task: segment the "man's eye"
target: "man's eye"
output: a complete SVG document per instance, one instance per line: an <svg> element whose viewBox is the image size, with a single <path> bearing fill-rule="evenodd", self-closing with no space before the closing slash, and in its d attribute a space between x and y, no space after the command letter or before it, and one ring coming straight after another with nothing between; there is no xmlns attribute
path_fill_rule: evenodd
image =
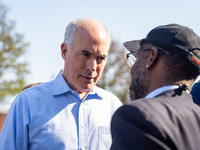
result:
<svg viewBox="0 0 200 150"><path fill-rule="evenodd" d="M97 59L102 60L106 59L105 58L105 57L100 56L98 57L97 58Z"/></svg>
<svg viewBox="0 0 200 150"><path fill-rule="evenodd" d="M97 62L98 64L102 63L105 59L105 57L100 56L98 57L97 58Z"/></svg>
<svg viewBox="0 0 200 150"><path fill-rule="evenodd" d="M90 55L88 53L84 53L81 55L88 57Z"/></svg>

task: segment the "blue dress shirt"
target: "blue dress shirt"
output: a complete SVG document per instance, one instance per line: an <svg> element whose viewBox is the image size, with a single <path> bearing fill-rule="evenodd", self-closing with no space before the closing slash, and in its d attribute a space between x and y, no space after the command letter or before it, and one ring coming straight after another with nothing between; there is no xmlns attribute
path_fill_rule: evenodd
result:
<svg viewBox="0 0 200 150"><path fill-rule="evenodd" d="M84 100L81 100L78 93L70 88L64 79L60 70L55 80L33 87L23 91L17 96L12 104L6 119L0 135L0 149L3 150L109 150L111 143L110 124L111 118L116 109L122 104L116 96L107 91L95 86L85 98Z"/></svg>

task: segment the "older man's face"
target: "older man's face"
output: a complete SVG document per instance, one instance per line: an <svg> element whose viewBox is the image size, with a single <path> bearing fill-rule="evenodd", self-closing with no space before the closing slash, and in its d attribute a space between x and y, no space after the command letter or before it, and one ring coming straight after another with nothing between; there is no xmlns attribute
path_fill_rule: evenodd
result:
<svg viewBox="0 0 200 150"><path fill-rule="evenodd" d="M143 98L148 94L149 82L146 78L146 67L145 67L146 65L144 61L144 59L142 59L142 58L146 52L142 52L137 54L137 60L131 69L131 82L129 92L130 100L135 100L141 98Z"/></svg>
<svg viewBox="0 0 200 150"><path fill-rule="evenodd" d="M109 47L109 42L108 38L107 33L100 30L94 29L91 28L88 32L83 27L82 29L78 29L75 36L76 36L75 40L72 45L70 51L66 51L64 58L65 62L65 66L64 68L63 75L65 78L70 87L74 90L78 91L79 93L83 92L88 91L95 85L96 85L99 80L105 66Z"/></svg>

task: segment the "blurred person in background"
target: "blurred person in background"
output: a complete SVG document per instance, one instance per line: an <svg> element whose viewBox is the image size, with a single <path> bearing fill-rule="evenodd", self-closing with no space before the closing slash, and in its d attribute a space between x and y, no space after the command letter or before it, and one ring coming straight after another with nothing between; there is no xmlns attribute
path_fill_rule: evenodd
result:
<svg viewBox="0 0 200 150"><path fill-rule="evenodd" d="M42 83L32 83L27 85L21 90L29 89L28 88L41 84Z"/></svg>
<svg viewBox="0 0 200 150"><path fill-rule="evenodd" d="M192 96L194 103L200 106L200 81L196 82L192 87L192 89L190 93Z"/></svg>

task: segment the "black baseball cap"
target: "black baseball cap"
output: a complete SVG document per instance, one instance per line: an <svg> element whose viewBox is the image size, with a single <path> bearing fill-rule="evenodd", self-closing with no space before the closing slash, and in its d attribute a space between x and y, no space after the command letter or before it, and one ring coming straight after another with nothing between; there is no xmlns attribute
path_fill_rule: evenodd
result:
<svg viewBox="0 0 200 150"><path fill-rule="evenodd" d="M200 69L200 37L191 29L185 26L184 26L177 24L170 24L166 25L158 26L149 32L146 38L139 40L129 41L124 43L123 45L131 52L138 51L140 47L141 43L146 42L150 43L157 47L161 48L165 50L170 51L179 55L189 60Z"/></svg>

